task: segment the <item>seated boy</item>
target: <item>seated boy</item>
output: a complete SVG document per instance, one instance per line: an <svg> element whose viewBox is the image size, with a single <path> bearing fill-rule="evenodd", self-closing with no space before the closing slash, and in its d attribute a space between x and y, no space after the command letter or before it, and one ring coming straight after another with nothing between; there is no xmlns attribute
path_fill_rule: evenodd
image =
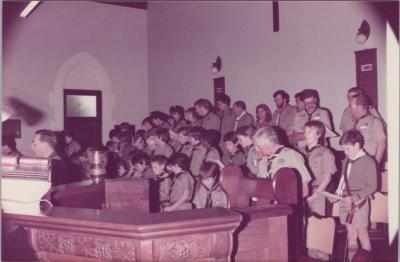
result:
<svg viewBox="0 0 400 262"><path fill-rule="evenodd" d="M156 177L156 181L158 182L159 186L159 195L160 199L161 207L164 205L169 205L169 199L170 183L170 179L169 175L166 171L168 160L165 156L159 155L153 156L150 161L151 167L151 168Z"/></svg>
<svg viewBox="0 0 400 262"><path fill-rule="evenodd" d="M149 159L148 155L144 153L140 153L133 155L131 159L131 163L133 171L134 171L132 177L137 178L143 178L154 179L156 178L155 174L150 166Z"/></svg>
<svg viewBox="0 0 400 262"><path fill-rule="evenodd" d="M156 130L155 148L154 153L156 155L163 155L167 157L168 158L173 154L173 150L171 146L168 143L170 140L169 130L165 128L161 128Z"/></svg>
<svg viewBox="0 0 400 262"><path fill-rule="evenodd" d="M179 146L176 151L178 153L182 153L189 157L190 158L192 154L193 147L190 142L190 139L188 135L190 128L188 127L183 127L178 130L178 136Z"/></svg>
<svg viewBox="0 0 400 262"><path fill-rule="evenodd" d="M201 127L194 127L190 129L189 134L190 142L193 148L192 153L190 164L190 170L193 176L197 177L199 170L200 166L202 163L205 157L207 150L201 143L203 135L204 129Z"/></svg>
<svg viewBox="0 0 400 262"><path fill-rule="evenodd" d="M246 161L245 156L243 152L239 147L239 143L237 138L234 132L230 132L226 133L223 139L226 148L225 153L222 158L222 161L224 165L235 165L239 166L246 165Z"/></svg>
<svg viewBox="0 0 400 262"><path fill-rule="evenodd" d="M369 206L369 196L373 194L377 189L377 166L374 158L366 154L363 149L364 141L362 134L356 130L351 130L344 133L339 142L343 149L347 157L344 162L341 179L337 189L336 194L342 197L339 208L340 222L346 226L348 242L348 258L350 262L354 255L358 250L358 245L357 238L360 242L362 248L368 252L372 251L370 239L368 234L369 216L370 207ZM337 200L329 198L332 203Z"/></svg>
<svg viewBox="0 0 400 262"><path fill-rule="evenodd" d="M227 196L222 190L219 183L219 178L220 170L217 164L210 162L205 162L200 166L199 176L201 180L200 186L195 195L193 202L196 208L200 208L221 207L227 208Z"/></svg>
<svg viewBox="0 0 400 262"><path fill-rule="evenodd" d="M168 161L168 169L173 175L169 187L169 205L163 205L163 211L167 212L171 211L180 210L185 210L192 209L192 205L191 201L193 196L194 184L195 183L194 179L188 170L189 170L189 160L187 156L181 153L177 153L172 155Z"/></svg>

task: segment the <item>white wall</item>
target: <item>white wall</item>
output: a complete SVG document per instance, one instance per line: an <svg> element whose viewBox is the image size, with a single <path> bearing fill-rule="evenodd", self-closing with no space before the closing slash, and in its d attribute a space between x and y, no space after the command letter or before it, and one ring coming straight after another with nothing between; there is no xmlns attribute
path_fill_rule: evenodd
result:
<svg viewBox="0 0 400 262"><path fill-rule="evenodd" d="M44 121L34 126L22 125L22 139L17 140L18 147L26 155L33 155L29 147L35 130L46 128L58 130L63 129L62 88L89 89L103 90L103 140L107 139L109 130L116 124L126 121L133 123L140 123L144 115L148 113L147 22L147 11L145 10L92 2L74 1L42 1L32 13L25 19L18 18L21 3L3 3L4 28L3 39L3 103L7 104L7 98L11 96L17 97L46 113Z"/></svg>
<svg viewBox="0 0 400 262"><path fill-rule="evenodd" d="M253 114L258 103L265 103L275 110L272 95L277 89L285 89L291 96L305 88L315 88L320 92L321 105L330 109L334 117L335 128L338 130L341 114L347 103L345 99L346 91L356 84L354 51L370 48L378 48L379 109L386 118L385 99L386 82L385 77L385 25L369 8L367 4L360 2L299 2L295 1L279 2L280 32L274 33L272 29L272 2L213 2L150 2L148 10L149 67L150 109L167 110L171 104L181 104L186 107L202 96L213 100L213 77L226 76L226 91L233 100L243 99L247 104ZM367 20L371 27L371 38L363 46L355 42L355 35L363 19ZM222 71L215 75L210 72L211 65L218 55L222 58Z"/></svg>

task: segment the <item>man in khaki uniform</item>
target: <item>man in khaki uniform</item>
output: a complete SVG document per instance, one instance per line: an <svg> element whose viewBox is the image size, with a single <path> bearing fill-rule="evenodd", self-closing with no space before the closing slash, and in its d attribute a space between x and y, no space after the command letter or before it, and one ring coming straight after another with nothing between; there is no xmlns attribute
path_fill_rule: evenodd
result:
<svg viewBox="0 0 400 262"><path fill-rule="evenodd" d="M277 132L272 127L263 127L258 130L253 137L253 141L256 151L262 158L259 165L257 176L263 178L272 178L279 169L286 167L296 169L300 174L302 182L302 194L304 198L309 195L308 183L311 181L311 177L304 163L304 160L301 154L292 149L285 147L280 144Z"/></svg>
<svg viewBox="0 0 400 262"><path fill-rule="evenodd" d="M220 131L222 139L224 137L226 133L234 131L234 129L236 117L233 111L230 107L231 98L227 95L221 95L216 98L217 107L219 108L219 109L221 113L221 124ZM228 153L224 145L224 143L221 138L221 140L219 146L223 154L224 155Z"/></svg>
<svg viewBox="0 0 400 262"><path fill-rule="evenodd" d="M363 94L358 94L351 99L350 105L351 111L355 120L354 129L359 131L363 135L364 141L364 149L370 156L374 157L378 164L379 165L382 159L384 152L386 148L386 136L382 122L378 118L374 116L368 111L369 105L368 97Z"/></svg>
<svg viewBox="0 0 400 262"><path fill-rule="evenodd" d="M340 128L345 134L345 132L354 128L354 124L356 120L355 120L351 111L350 103L352 98L353 97L361 93L365 94L363 89L356 87L352 87L354 88L349 89L347 93L347 98L349 106L345 108L344 112L343 112L341 120ZM375 107L374 108L371 104L368 109L371 114L372 115L381 120L382 124L386 127L386 124Z"/></svg>
<svg viewBox="0 0 400 262"><path fill-rule="evenodd" d="M288 135L291 126L295 115L297 113L297 109L296 107L289 104L289 97L288 93L282 90L277 90L273 95L274 101L277 107L273 114L271 122L271 125L277 126L283 129L286 133Z"/></svg>
<svg viewBox="0 0 400 262"><path fill-rule="evenodd" d="M289 134L291 138L292 144L301 152L305 154L305 148L306 144L304 134L304 127L305 123L311 120L317 120L321 122L326 126L324 127L332 130L332 123L330 114L328 110L323 108L319 107L319 96L317 91L312 89L306 89L302 91L302 97L305 105L305 109L303 111L297 112L294 118Z"/></svg>
<svg viewBox="0 0 400 262"><path fill-rule="evenodd" d="M220 129L221 121L219 117L214 113L211 111L212 105L210 101L206 99L200 99L195 102L195 108L197 113L202 117L201 122L201 126L205 129L213 129L219 131Z"/></svg>

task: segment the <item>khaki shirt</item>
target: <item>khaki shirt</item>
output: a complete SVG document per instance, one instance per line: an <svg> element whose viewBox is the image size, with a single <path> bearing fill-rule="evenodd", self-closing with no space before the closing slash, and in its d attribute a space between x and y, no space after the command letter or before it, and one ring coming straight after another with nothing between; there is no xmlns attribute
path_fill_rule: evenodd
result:
<svg viewBox="0 0 400 262"><path fill-rule="evenodd" d="M282 111L279 117L279 122L278 126L285 130L288 135L290 130L293 120L297 112L297 108L296 107L291 105L287 105ZM276 109L272 115L272 119L270 123L271 126L276 126L279 113L279 109Z"/></svg>
<svg viewBox="0 0 400 262"><path fill-rule="evenodd" d="M213 129L219 131L220 129L221 121L219 117L215 114L212 112L208 112L207 115L205 115L201 121L201 127L203 127L205 129Z"/></svg>
<svg viewBox="0 0 400 262"><path fill-rule="evenodd" d="M343 112L341 120L340 128L343 132L344 133L354 128L355 120L351 112L351 108L347 106ZM386 126L386 124L376 109L372 106L370 106L369 109L368 109L371 114L381 120L381 121L385 128Z"/></svg>
<svg viewBox="0 0 400 262"><path fill-rule="evenodd" d="M234 128L236 117L233 112L234 111L230 108L225 111L224 111L222 116L221 119L221 127L220 129L221 137L222 139L224 135L229 132L234 131Z"/></svg>
<svg viewBox="0 0 400 262"><path fill-rule="evenodd" d="M364 149L369 155L374 157L375 155L378 143L379 142L384 139L386 139L386 136L382 122L377 118L369 114L369 115L366 116L360 119L355 127L356 130L360 131L363 136L364 140Z"/></svg>
<svg viewBox="0 0 400 262"><path fill-rule="evenodd" d="M258 166L259 166L258 162L259 162L258 158L257 153L254 146L250 146L252 147L245 149L245 151L246 163L247 167L251 173L256 174L258 173Z"/></svg>
<svg viewBox="0 0 400 262"><path fill-rule="evenodd" d="M220 154L219 151L215 148L213 147L209 147L211 148L208 148L204 157L204 160L202 161L208 161L212 162L214 160L221 160Z"/></svg>
<svg viewBox="0 0 400 262"><path fill-rule="evenodd" d="M307 163L312 173L313 180L312 185L314 187L319 186L323 180L325 175L333 175L337 170L335 162L335 158L333 154L330 149L322 145L318 145L313 147L309 153L307 153Z"/></svg>
<svg viewBox="0 0 400 262"><path fill-rule="evenodd" d="M194 186L194 179L190 173L186 171L178 175L171 181L170 186L170 201L173 203L177 202L181 197L186 189L187 190L189 191L189 196L187 202L185 202L175 210L180 210L191 209L192 207L190 201L192 199Z"/></svg>
<svg viewBox="0 0 400 262"><path fill-rule="evenodd" d="M178 151L178 153L182 153L184 154L190 159L192 155L193 147L190 143L188 143L181 145L181 146Z"/></svg>
<svg viewBox="0 0 400 262"><path fill-rule="evenodd" d="M231 155L228 151L227 153L223 155L222 160L223 164L226 165L232 165L241 166L246 164L246 160L245 155L243 152L238 150L234 155Z"/></svg>
<svg viewBox="0 0 400 262"><path fill-rule="evenodd" d="M222 191L221 187L218 187L218 188L211 192L211 195L212 207L220 207L227 208L227 198L226 194ZM203 187L205 186L200 186L200 187L196 193L194 199L193 198L193 203L196 207L197 208L205 208L207 197L207 190Z"/></svg>
<svg viewBox="0 0 400 262"><path fill-rule="evenodd" d="M304 110L301 111L296 113L289 134L292 135L296 133L303 133L304 131L304 125L309 121L309 117L307 112ZM331 120L329 112L327 109L319 108L317 108L311 115L311 120L317 120L321 122L328 128L332 130ZM295 147L299 149L300 151L304 152L305 144L306 146L305 140L301 140L296 143L295 142Z"/></svg>
<svg viewBox="0 0 400 262"><path fill-rule="evenodd" d="M165 145L157 146L156 147L154 153L154 155L162 155L168 158L173 154L173 150L171 146L168 144L163 144Z"/></svg>
<svg viewBox="0 0 400 262"><path fill-rule="evenodd" d="M198 145L193 148L192 157L190 164L190 169L191 173L195 176L198 176L198 174L200 167L204 160L207 150L203 145Z"/></svg>
<svg viewBox="0 0 400 262"><path fill-rule="evenodd" d="M279 169L286 167L287 168L291 168L295 169L299 172L303 184L311 181L311 176L304 163L304 160L301 154L294 150L286 147L284 147L281 152L277 156L277 157L272 160L271 169L272 178ZM257 177L263 178L267 178L267 172L265 172L268 160L265 156L259 163L259 168L260 172L257 173Z"/></svg>

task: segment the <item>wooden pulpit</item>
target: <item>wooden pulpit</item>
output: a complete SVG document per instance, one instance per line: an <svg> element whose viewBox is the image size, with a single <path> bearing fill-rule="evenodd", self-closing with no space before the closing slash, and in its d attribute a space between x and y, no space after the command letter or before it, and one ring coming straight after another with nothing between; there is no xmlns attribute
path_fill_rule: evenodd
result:
<svg viewBox="0 0 400 262"><path fill-rule="evenodd" d="M296 205L299 198L298 181L298 177L294 170L287 168L280 169L272 179L255 178L245 177L239 167L233 166L228 166L222 170L220 178L221 186L226 193L228 198L228 204L230 209L239 213L243 216L243 221L240 227L235 233L235 243L233 254L235 261L289 261L288 220L289 216L293 214L293 208L291 204ZM256 197L256 204L250 205L252 197L254 202Z"/></svg>

